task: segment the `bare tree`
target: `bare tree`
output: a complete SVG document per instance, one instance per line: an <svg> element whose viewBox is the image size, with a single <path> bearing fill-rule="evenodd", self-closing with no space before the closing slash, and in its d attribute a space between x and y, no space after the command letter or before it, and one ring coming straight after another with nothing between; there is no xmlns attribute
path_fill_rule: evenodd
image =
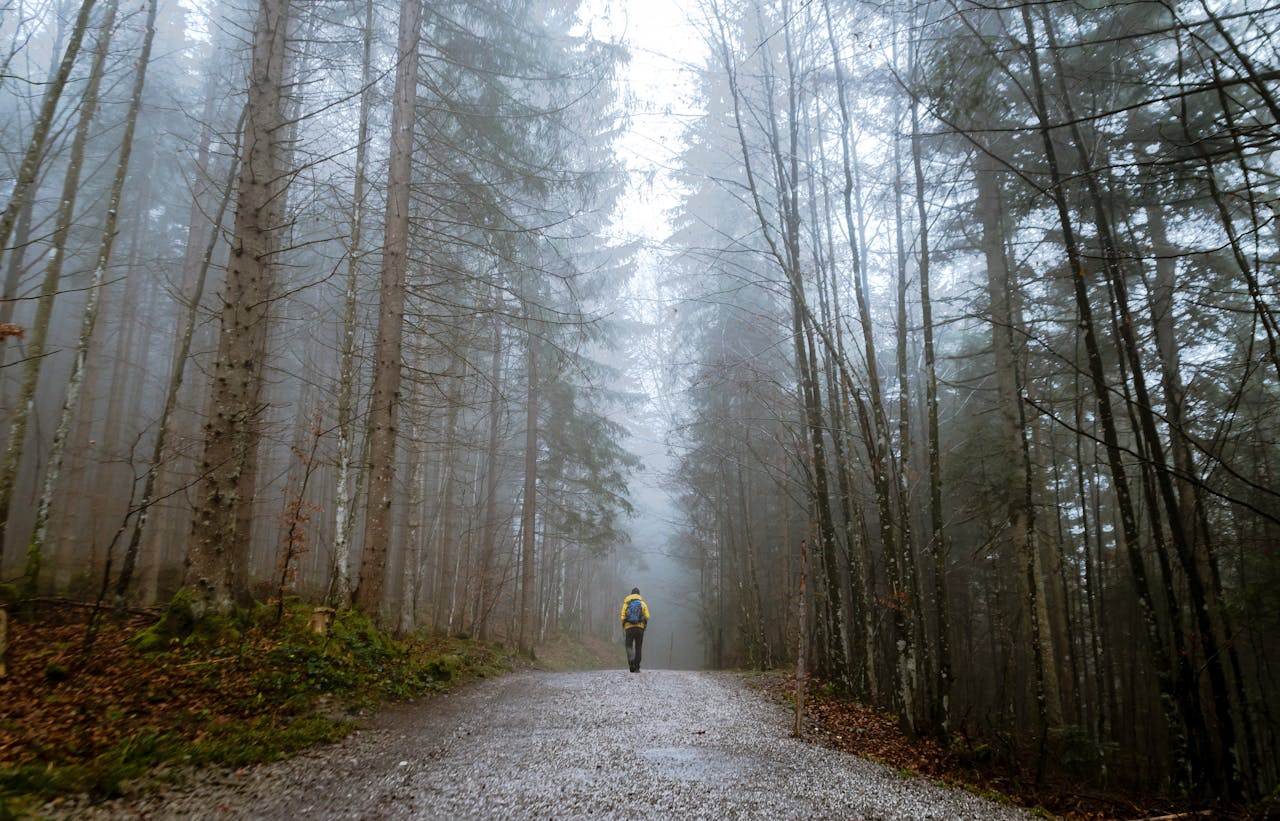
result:
<svg viewBox="0 0 1280 821"><path fill-rule="evenodd" d="M97 0L83 0L74 23L57 72L46 89L39 114L36 120L5 210L0 218L0 254L4 251L11 237L15 222L26 201L27 194L35 183L59 101L67 83L90 23L90 15Z"/></svg>
<svg viewBox="0 0 1280 821"><path fill-rule="evenodd" d="M108 5L100 28L88 79L85 87L76 128L72 141L52 241L24 365L16 412L12 416L4 461L0 469L0 557L6 540L14 490L26 445L28 425L35 406L37 385L44 360L55 299L59 292L69 235L80 190L82 168L91 125L98 110L98 97L103 77L118 5L112 0Z"/></svg>
<svg viewBox="0 0 1280 821"><path fill-rule="evenodd" d="M357 330L357 289L364 252L362 245L366 190L366 171L372 77L371 55L373 32L373 0L366 0L363 33L360 106L357 138L347 275L342 334L342 349L339 374L337 469L334 508L334 548L332 582L328 596L337 606L347 606L351 600L350 546L354 520L352 513L356 475L353 466L357 374L355 368L355 351Z"/></svg>
<svg viewBox="0 0 1280 821"><path fill-rule="evenodd" d="M154 39L157 2L152 2L148 10L141 49L114 178L108 199L107 214L85 305L73 364L48 460L43 490L38 502L32 539L29 547L24 575L24 587L30 594L34 594L42 561L50 511L59 482L63 456L74 415L79 406L87 359L97 317L99 303L116 236L117 219L133 147L135 133Z"/></svg>

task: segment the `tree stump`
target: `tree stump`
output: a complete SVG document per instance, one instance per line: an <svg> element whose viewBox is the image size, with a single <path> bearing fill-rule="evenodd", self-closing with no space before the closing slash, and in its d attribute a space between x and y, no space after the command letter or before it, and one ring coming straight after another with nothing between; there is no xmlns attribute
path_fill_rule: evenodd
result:
<svg viewBox="0 0 1280 821"><path fill-rule="evenodd" d="M313 613L310 622L310 629L315 633L322 635L327 634L335 616L335 608L321 606L313 608Z"/></svg>

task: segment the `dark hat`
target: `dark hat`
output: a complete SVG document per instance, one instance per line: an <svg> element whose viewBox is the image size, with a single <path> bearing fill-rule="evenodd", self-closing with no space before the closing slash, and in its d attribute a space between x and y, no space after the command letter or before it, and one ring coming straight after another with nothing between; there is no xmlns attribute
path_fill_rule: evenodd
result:
<svg viewBox="0 0 1280 821"><path fill-rule="evenodd" d="M637 588L633 588L631 591L632 594L639 594L640 592L638 588L637 586Z"/></svg>

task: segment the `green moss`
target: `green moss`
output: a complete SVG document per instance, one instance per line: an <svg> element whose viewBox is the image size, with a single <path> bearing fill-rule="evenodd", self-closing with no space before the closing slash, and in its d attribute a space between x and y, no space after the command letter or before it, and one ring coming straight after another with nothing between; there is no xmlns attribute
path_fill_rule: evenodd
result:
<svg viewBox="0 0 1280 821"><path fill-rule="evenodd" d="M158 622L134 635L131 641L133 647L141 653L154 653L168 649L172 644L180 642L194 631L197 620L193 608L193 599L189 591L184 589L179 591L170 601Z"/></svg>
<svg viewBox="0 0 1280 821"><path fill-rule="evenodd" d="M970 792L989 801L1003 805L1010 806L1014 803L1010 797L998 791L987 788L981 788L968 784L962 786Z"/></svg>
<svg viewBox="0 0 1280 821"><path fill-rule="evenodd" d="M211 727L198 744L193 744L186 748L184 757L194 764L211 764L234 767L285 758L294 753L319 744L330 743L346 736L354 725L319 715L307 715L293 718L282 726L270 717L261 717L242 722Z"/></svg>
<svg viewBox="0 0 1280 821"><path fill-rule="evenodd" d="M191 591L184 589L174 595L157 623L137 633L130 643L141 653L154 653L170 649L177 644L207 648L238 644L243 637L243 631L254 626L260 608L234 611L226 615L201 613Z"/></svg>
<svg viewBox="0 0 1280 821"><path fill-rule="evenodd" d="M429 660L423 667L424 671L434 679L444 682L451 681L463 666L463 660L458 654L446 653Z"/></svg>
<svg viewBox="0 0 1280 821"><path fill-rule="evenodd" d="M196 741L187 741L174 732L142 732L123 740L110 750L84 763L56 766L42 762L0 769L0 794L49 797L66 792L84 792L100 799L120 796L125 782L144 776L155 766L166 761L178 761L191 764L236 767L283 758L314 745L338 740L350 732L350 724L325 717L311 715L295 718L282 724L271 717L260 717L239 723L206 725Z"/></svg>
<svg viewBox="0 0 1280 821"><path fill-rule="evenodd" d="M257 607L214 618L195 618L188 593L178 593L155 624L135 634L130 643L135 652L154 655L157 667L177 666L190 672L183 687L200 691L199 709L192 711L173 702L172 694L146 686L145 699L157 707L147 727L130 727L124 710L107 710L93 716L101 732L123 736L108 749L60 749L56 762L32 759L0 770L0 801L85 791L99 797L117 795L125 782L146 775L165 762L236 767L286 757L308 747L337 740L348 733L352 725L327 715L332 706L351 709L417 696L510 670L514 664L510 654L476 642L413 637L401 641L380 630L370 618L356 611L338 612L329 632L321 636L309 630L310 605L289 601L277 620L276 607ZM56 662L50 661L45 677L56 679ZM49 698L61 698L62 689L50 691ZM326 703L324 716L315 708Z"/></svg>
<svg viewBox="0 0 1280 821"><path fill-rule="evenodd" d="M170 734L144 733L121 740L111 749L85 762L58 766L45 762L31 762L12 767L0 769L0 792L21 796L37 795L46 797L68 792L85 792L98 797L112 797L120 794L122 784L129 779L141 776L151 767L179 751L176 737Z"/></svg>

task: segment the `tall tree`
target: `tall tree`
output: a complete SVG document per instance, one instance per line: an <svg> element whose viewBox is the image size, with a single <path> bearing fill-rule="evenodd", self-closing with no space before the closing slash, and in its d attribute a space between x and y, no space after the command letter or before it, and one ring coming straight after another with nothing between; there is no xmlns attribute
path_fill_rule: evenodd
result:
<svg viewBox="0 0 1280 821"><path fill-rule="evenodd" d="M536 337L527 331L527 378L524 465L520 523L520 603L518 613L518 648L525 653L531 653L537 635L535 582L538 514L539 386L538 364L539 348Z"/></svg>
<svg viewBox="0 0 1280 821"><path fill-rule="evenodd" d="M921 129L918 97L912 91L910 102L910 140L917 218L919 279L926 401L927 449L929 497L929 552L932 556L934 583L932 602L936 620L937 692L933 707L934 731L945 741L951 730L951 690L953 679L951 652L947 551L942 494L943 485L939 415L937 352L934 327L931 276L930 217L927 206ZM910 43L910 82L914 87L922 58L919 37L912 36Z"/></svg>
<svg viewBox="0 0 1280 821"><path fill-rule="evenodd" d="M71 372L49 456L43 490L38 502L33 535L29 546L23 584L29 593L35 593L43 555L50 512L59 482L63 457L73 418L80 404L80 392L83 382L90 345L97 319L98 307L117 232L117 219L134 143L134 137L154 41L157 0L149 5L139 57L115 173L107 204L107 213L90 283ZM114 2L111 11L114 17Z"/></svg>
<svg viewBox="0 0 1280 821"><path fill-rule="evenodd" d="M101 24L71 146L50 250L28 347L16 412L12 416L4 461L0 468L0 558L3 554L14 491L27 442L28 425L35 408L37 386L44 359L55 299L59 292L69 238L81 185L81 174L91 125L98 112L98 99L116 18L118 3L109 2Z"/></svg>
<svg viewBox="0 0 1280 821"><path fill-rule="evenodd" d="M357 292L365 250L362 246L366 191L366 174L372 83L373 0L366 0L363 29L360 104L356 143L355 176L353 186L348 265L343 318L337 418L338 434L335 499L334 504L334 547L332 581L329 598L341 607L348 605L351 599L350 546L354 520L353 506L356 472L353 468L355 441L356 382L355 359L357 327Z"/></svg>
<svg viewBox="0 0 1280 821"><path fill-rule="evenodd" d="M422 22L422 0L401 0L389 170L374 377L368 424L369 478L363 546L358 583L353 594L353 603L370 614L378 615L382 609L393 500L400 405L401 366L409 221L409 202L414 144L414 124L418 77L418 53Z"/></svg>
<svg viewBox="0 0 1280 821"><path fill-rule="evenodd" d="M284 163L286 102L286 45L291 9L289 0L260 0L254 27L241 164L230 263L222 297L218 351L211 382L211 393L193 522L184 578L195 613L225 612L246 597L250 534L245 527L247 512L252 511L263 410L261 399L268 337L269 310L274 299L288 177Z"/></svg>

